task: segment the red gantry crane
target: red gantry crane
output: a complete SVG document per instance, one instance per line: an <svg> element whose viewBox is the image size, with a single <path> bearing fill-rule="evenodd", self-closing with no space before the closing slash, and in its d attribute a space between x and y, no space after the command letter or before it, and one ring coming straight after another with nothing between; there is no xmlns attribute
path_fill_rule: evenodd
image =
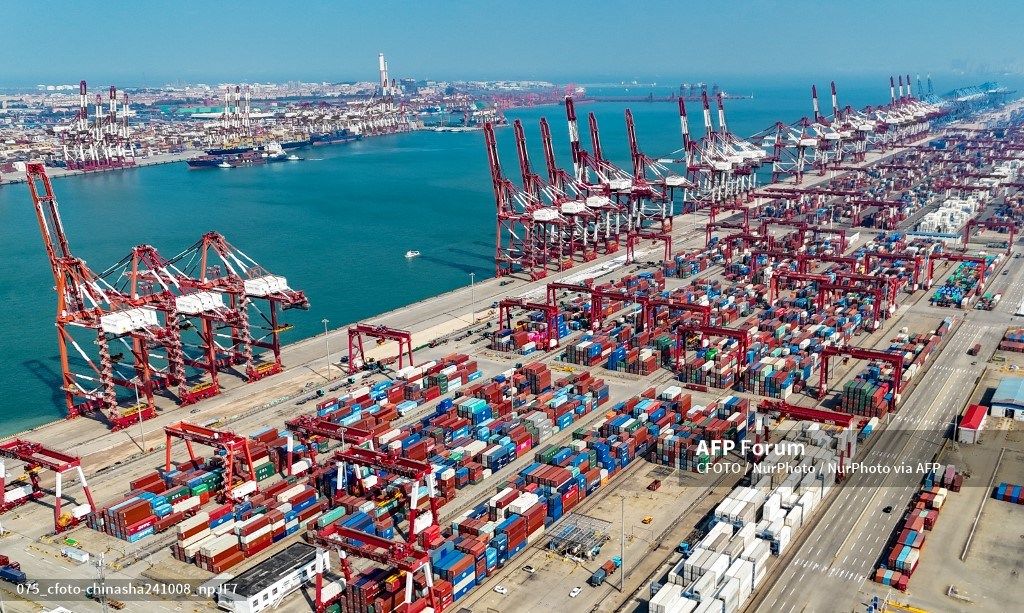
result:
<svg viewBox="0 0 1024 613"><path fill-rule="evenodd" d="M414 603L414 578L417 573L422 573L427 592L427 599L432 609L440 613L444 610L445 606L434 586L429 554L411 544L393 541L333 523L318 531L310 531L307 538L317 546L328 550L335 549L339 551L341 566L344 574L346 585L350 585L353 577L352 570L347 558L351 556L375 562L395 569L405 574L405 607ZM315 598L316 613L324 613L329 605L340 598L342 586L333 587L333 593L326 593L323 577L325 571L324 556L318 556Z"/></svg>
<svg viewBox="0 0 1024 613"><path fill-rule="evenodd" d="M279 310L309 309L309 300L302 291L290 288L286 278L270 272L250 257L229 243L224 236L216 232L208 232L196 243L167 262L181 273L183 286L193 290L223 293L228 297L228 311L223 312L224 317L234 323L227 347L218 347L216 352L227 354L220 362L244 366L247 381L253 382L282 370L280 334L291 327L279 321ZM213 323L219 318L207 314L206 342L214 343ZM267 349L270 355L266 358L253 360L251 348ZM241 332L247 326L248 334Z"/></svg>
<svg viewBox="0 0 1024 613"><path fill-rule="evenodd" d="M228 431L216 430L184 421L167 425L164 429L166 441L165 454L165 470L170 471L172 467L172 445L174 438L184 441L191 461L195 463L197 459L193 447L193 442L215 449L219 449L225 452L225 460L224 489L229 497L235 497L235 486L232 481L235 459L242 459L245 463L248 481L252 483L250 491L245 491L238 496L247 496L258 490L248 439Z"/></svg>
<svg viewBox="0 0 1024 613"><path fill-rule="evenodd" d="M404 358L408 356L409 366L414 366L411 332L381 325L375 326L364 324L357 324L348 328L348 364L349 374L355 374L365 362L366 358L363 345L363 337L367 336L378 339L379 343L395 340L398 344L398 351L397 360L399 369L404 368ZM357 366L357 357L359 361Z"/></svg>
<svg viewBox="0 0 1024 613"><path fill-rule="evenodd" d="M557 320L559 313L557 305L541 303L533 303L520 298L506 298L498 302L498 324L510 329L512 325L512 309L516 308L543 312L545 317L547 340L546 350L558 347L559 342Z"/></svg>
<svg viewBox="0 0 1024 613"><path fill-rule="evenodd" d="M316 466L316 452L309 440L316 435L345 444L373 446L374 433L365 429L342 425L324 418L307 415L302 415L285 422L290 433L286 445L287 474L291 474L294 461L294 448L293 435L298 435L299 439L306 445L311 464Z"/></svg>
<svg viewBox="0 0 1024 613"><path fill-rule="evenodd" d="M1009 236L1007 243L1006 253L1009 255L1016 236L1016 223L1012 221L1008 220L989 219L985 220L971 219L964 225L963 232L963 248L966 249L971 237L972 229L979 228L1004 232L1008 232Z"/></svg>
<svg viewBox="0 0 1024 613"><path fill-rule="evenodd" d="M896 407L902 387L902 382L904 358L902 354L868 349L850 346L842 347L826 345L821 354L822 360L818 390L819 399L824 398L828 391L827 381L829 370L829 362L831 358L839 356L848 356L856 359L877 361L891 364L894 370L893 377L894 388L893 393L892 410Z"/></svg>
<svg viewBox="0 0 1024 613"><path fill-rule="evenodd" d="M187 405L220 392L219 372L241 363L244 373L254 373L252 345L247 314L244 310L228 307L224 302L222 293L204 289L203 284L190 277L162 257L156 249L149 245L140 245L132 249L131 254L100 275L134 301L144 302L152 308L163 313L167 321L176 323L169 327L170 333L177 341L168 345L168 362L169 378L160 382L165 386L178 385L177 395L180 404ZM185 375L185 365L206 374L209 379L190 386ZM221 327L230 329L230 344L223 346L217 341L218 331ZM191 332L190 341L187 345L181 338L183 330ZM176 354L171 350L179 345L184 350Z"/></svg>
<svg viewBox="0 0 1024 613"><path fill-rule="evenodd" d="M3 496L0 502L0 512L5 512L26 502L31 499L37 500L42 498L44 494L39 485L39 471L46 468L55 474L54 532L59 533L76 524L96 509L90 489L81 466L80 458L47 447L38 443L16 438L0 443L0 457L23 462L30 483L7 490L7 476L5 463L0 460L0 492ZM62 514L63 491L62 476L66 471L76 471L88 503L75 506L69 514Z"/></svg>
<svg viewBox="0 0 1024 613"><path fill-rule="evenodd" d="M495 255L496 277L502 277L521 271L534 280L544 278L547 274L548 259L537 250L538 241L542 248L546 247L543 234L538 238L535 221L554 221L558 213L551 209L541 209L536 199L528 193L516 187L502 172L493 126L488 122L484 128L486 144L496 205L496 248Z"/></svg>
<svg viewBox="0 0 1024 613"><path fill-rule="evenodd" d="M152 399L152 377L158 369L151 364L150 347L167 346L172 354L181 350L170 328L178 322L159 323L157 311L120 293L93 272L83 260L73 255L63 228L57 202L43 163L28 163L26 169L26 176L47 255L54 278L57 297L56 323L64 394L68 418L99 410L105 412L113 428L118 429L155 415ZM135 391L142 403L125 412L120 410L116 386ZM110 347L112 342L122 344L128 353L113 354ZM98 347L98 357L93 356L85 350L92 343ZM76 334L93 337L85 344L76 338Z"/></svg>

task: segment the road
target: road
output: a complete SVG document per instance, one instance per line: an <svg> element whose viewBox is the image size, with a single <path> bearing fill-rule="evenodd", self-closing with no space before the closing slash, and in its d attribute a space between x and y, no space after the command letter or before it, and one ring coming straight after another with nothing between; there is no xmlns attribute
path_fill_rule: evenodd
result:
<svg viewBox="0 0 1024 613"><path fill-rule="evenodd" d="M752 601L752 610L777 613L851 611L863 610L862 602L870 599L860 593L865 581L870 581L891 531L920 484L923 473L908 475L891 473L887 475L860 473L851 476L837 491L831 505L790 556L781 575L760 600ZM1003 293L1003 298L994 311L967 311L964 323L953 331L947 343L903 406L878 437L862 461L867 466L915 465L930 462L938 451L950 425L965 405L984 367L965 351L979 340L987 350L999 342L1024 294L1021 267L1008 264L1009 275L997 276L989 291ZM933 307L923 303L912 308L908 314L925 313L936 315L959 314L956 310ZM892 505L892 514L883 513L882 508Z"/></svg>

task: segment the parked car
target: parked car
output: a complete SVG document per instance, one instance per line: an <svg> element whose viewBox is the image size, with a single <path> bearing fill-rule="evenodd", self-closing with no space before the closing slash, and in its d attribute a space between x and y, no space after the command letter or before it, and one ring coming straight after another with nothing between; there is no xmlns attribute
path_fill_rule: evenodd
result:
<svg viewBox="0 0 1024 613"><path fill-rule="evenodd" d="M504 596L508 594L508 590L505 586L501 585L498 585L493 588L494 592Z"/></svg>
<svg viewBox="0 0 1024 613"><path fill-rule="evenodd" d="M575 598L576 597L581 593L582 589L581 587L577 586L572 589L569 594L570 599L571 598Z"/></svg>
<svg viewBox="0 0 1024 613"><path fill-rule="evenodd" d="M528 573L532 574L536 572L536 568L534 566L530 565L524 565L521 569Z"/></svg>

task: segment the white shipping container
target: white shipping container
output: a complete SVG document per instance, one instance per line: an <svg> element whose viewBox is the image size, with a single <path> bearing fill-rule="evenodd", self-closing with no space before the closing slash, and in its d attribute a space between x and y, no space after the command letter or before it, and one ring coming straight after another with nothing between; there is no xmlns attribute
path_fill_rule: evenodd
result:
<svg viewBox="0 0 1024 613"><path fill-rule="evenodd" d="M176 534L181 535L193 528L200 525L204 525L208 526L209 522L209 514L204 511L198 513L192 517L183 520L177 524Z"/></svg>
<svg viewBox="0 0 1024 613"><path fill-rule="evenodd" d="M199 550L204 556L213 557L222 552L238 544L239 542L238 537L233 534L227 534L215 537L211 540L203 545Z"/></svg>
<svg viewBox="0 0 1024 613"><path fill-rule="evenodd" d="M223 523L211 529L212 533L218 535L230 533L233 533L236 522L235 520L228 520Z"/></svg>
<svg viewBox="0 0 1024 613"><path fill-rule="evenodd" d="M190 497L183 499L172 505L172 512L183 512L200 506L201 502L199 496L190 496Z"/></svg>
<svg viewBox="0 0 1024 613"><path fill-rule="evenodd" d="M272 529L272 525L266 525L247 535L243 535L239 537L239 541L244 544L255 542L259 538L271 533Z"/></svg>
<svg viewBox="0 0 1024 613"><path fill-rule="evenodd" d="M229 495L236 500L240 500L256 492L258 486L256 482L250 480L232 488Z"/></svg>

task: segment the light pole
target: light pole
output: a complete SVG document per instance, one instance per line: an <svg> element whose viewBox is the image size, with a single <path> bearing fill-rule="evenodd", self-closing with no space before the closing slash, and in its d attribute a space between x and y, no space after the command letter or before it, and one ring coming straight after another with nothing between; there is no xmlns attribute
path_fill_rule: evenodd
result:
<svg viewBox="0 0 1024 613"><path fill-rule="evenodd" d="M470 271L471 287L471 304L470 306L472 315L473 323L477 322L476 321L475 310L474 302L475 304L475 273Z"/></svg>
<svg viewBox="0 0 1024 613"><path fill-rule="evenodd" d="M330 380L330 368L331 362L329 340L328 330L328 326L329 320L325 318L321 320L324 326L325 336L326 353L327 369L327 379Z"/></svg>
<svg viewBox="0 0 1024 613"><path fill-rule="evenodd" d="M139 395L138 382L133 380L133 391L134 389L136 403L135 408L139 417L140 431L140 445L143 452L145 452L144 431L144 422L141 408L140 407L140 399Z"/></svg>

